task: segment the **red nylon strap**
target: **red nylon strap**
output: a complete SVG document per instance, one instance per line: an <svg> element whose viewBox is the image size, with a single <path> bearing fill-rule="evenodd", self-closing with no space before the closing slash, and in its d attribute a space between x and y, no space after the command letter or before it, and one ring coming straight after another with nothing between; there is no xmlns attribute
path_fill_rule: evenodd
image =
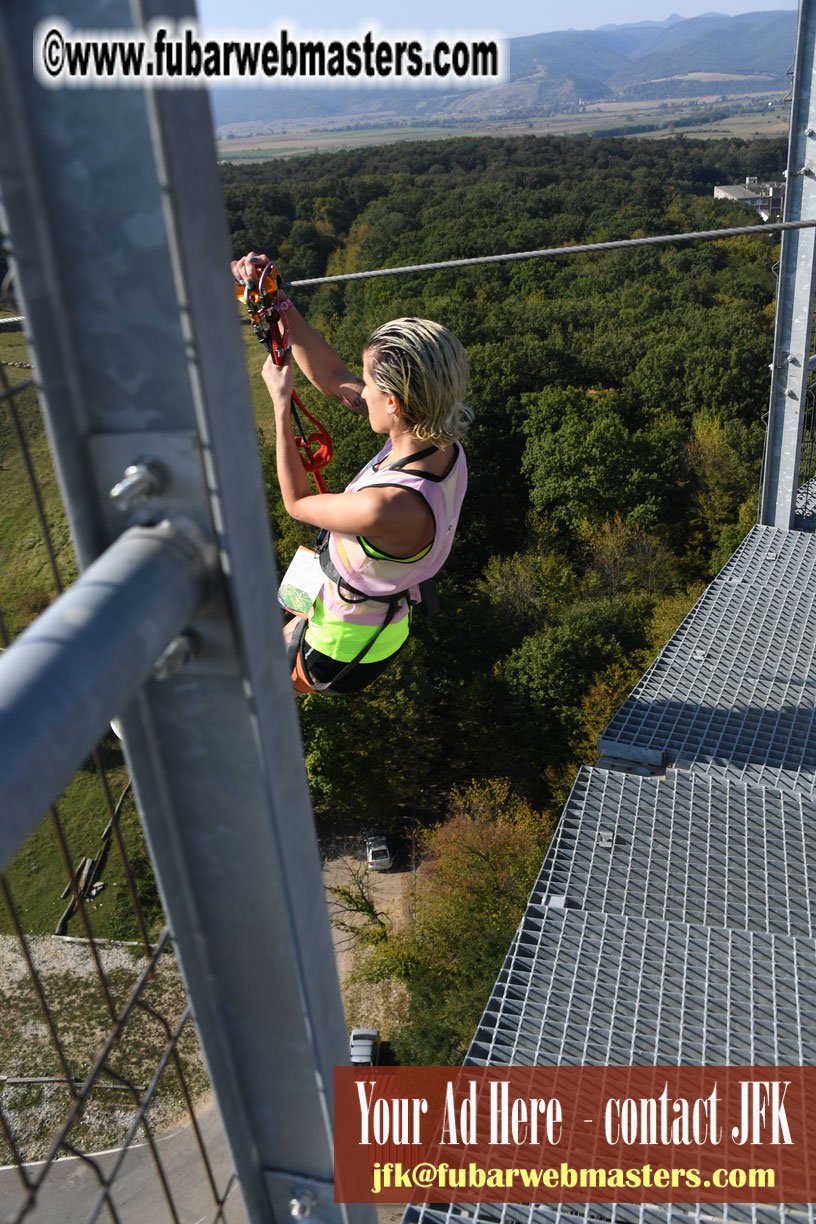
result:
<svg viewBox="0 0 816 1224"><path fill-rule="evenodd" d="M282 300L277 281L277 273L273 264L267 264L263 269L256 289L250 285L237 287L237 296L245 302L253 328L258 338L270 354L276 366L281 367L290 352L289 333L286 311L290 303ZM321 470L331 461L333 453L333 441L326 427L306 409L297 393L293 391L292 398L295 439L304 468L313 478L319 492L328 492ZM306 435L299 418L300 411L316 428ZM270 292L264 285L271 274L274 287Z"/></svg>

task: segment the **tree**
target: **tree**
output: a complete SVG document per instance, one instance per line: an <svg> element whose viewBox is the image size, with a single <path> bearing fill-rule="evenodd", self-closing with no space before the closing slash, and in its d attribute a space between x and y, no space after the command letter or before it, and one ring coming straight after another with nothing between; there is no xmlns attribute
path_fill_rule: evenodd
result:
<svg viewBox="0 0 816 1224"><path fill-rule="evenodd" d="M390 924L385 914L376 907L368 876L367 865L349 862L347 866L348 880L344 883L327 887L327 891L332 899L330 906L330 921L332 926L346 934L353 946L369 946L386 939Z"/></svg>
<svg viewBox="0 0 816 1224"><path fill-rule="evenodd" d="M598 527L586 523L579 526L579 535L585 540L585 549L589 559L588 588L610 596L623 591L641 591L650 595L661 595L674 590L678 580L676 561L671 552L657 536L646 531L636 523L627 523L619 512Z"/></svg>
<svg viewBox="0 0 816 1224"><path fill-rule="evenodd" d="M527 444L522 467L530 482L530 499L538 512L550 514L567 530L574 531L583 520L597 524L619 512L629 521L651 528L664 516L681 448L681 433L668 422L648 431L631 426L633 410L617 392L573 388L550 388L534 396L525 396Z"/></svg>
<svg viewBox="0 0 816 1224"><path fill-rule="evenodd" d="M418 874L411 927L395 932L375 948L362 972L373 981L392 975L405 983L409 994L408 1017L391 1041L398 1060L404 1063L450 1065L461 1062L524 908L552 831L551 822L517 795L506 779L497 779L452 792L447 819L422 838L423 864Z"/></svg>
<svg viewBox="0 0 816 1224"><path fill-rule="evenodd" d="M762 434L758 422L751 428L738 421L723 421L712 413L700 413L695 416L687 450L689 470L692 477L693 500L689 516L690 546L704 556L712 556L712 568L715 572L724 562L756 519L756 485Z"/></svg>
<svg viewBox="0 0 816 1224"><path fill-rule="evenodd" d="M652 603L646 596L619 596L613 599L585 601L574 604L558 622L528 636L507 658L504 669L510 691L520 707L516 720L527 744L527 749L541 765L553 764L566 749L575 729L582 698L600 672L613 663L622 661L646 645Z"/></svg>
<svg viewBox="0 0 816 1224"><path fill-rule="evenodd" d="M450 326L468 348L475 422L465 440L471 481L453 551L438 584L442 613L431 621L416 617L411 642L374 687L347 699L306 698L298 702L312 796L326 820L385 821L409 798L438 813L453 785L505 773L534 807L550 802L551 780L571 755L592 692L608 706L651 641L650 608L712 573L750 523L762 442L760 414L767 400L775 244L764 236L728 237L719 240L388 277L295 292L298 305L354 370L371 329L385 319L414 313ZM784 142L640 140L578 138L424 141L296 159L282 181L278 166L223 167L231 230L269 234L287 279L312 270L338 272L580 242L583 238L678 232L726 226L754 216L713 202L711 185L781 166ZM366 422L308 389L305 401L329 427L336 446L328 486L338 491L377 449ZM287 564L297 543L312 537L282 510L269 446L263 459L279 560ZM267 396L256 371L252 388Z"/></svg>

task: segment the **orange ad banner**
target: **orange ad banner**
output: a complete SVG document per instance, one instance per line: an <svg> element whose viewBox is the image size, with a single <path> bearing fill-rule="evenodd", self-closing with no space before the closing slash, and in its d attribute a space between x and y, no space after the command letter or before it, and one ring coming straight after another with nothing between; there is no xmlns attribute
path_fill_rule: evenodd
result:
<svg viewBox="0 0 816 1224"><path fill-rule="evenodd" d="M380 1068L338 1067L335 1072L335 1193L337 1202L444 1202L809 1203L816 1199L816 1067L465 1067Z"/></svg>

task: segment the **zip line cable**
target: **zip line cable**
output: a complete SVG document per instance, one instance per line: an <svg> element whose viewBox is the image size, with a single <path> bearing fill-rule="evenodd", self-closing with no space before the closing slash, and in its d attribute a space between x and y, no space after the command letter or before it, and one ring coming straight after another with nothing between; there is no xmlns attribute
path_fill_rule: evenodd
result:
<svg viewBox="0 0 816 1224"><path fill-rule="evenodd" d="M816 227L816 219L787 221L739 227L732 227L584 244L575 244L529 251L450 260L287 281L282 281L279 286L286 289L308 287L411 273L477 266L485 264L528 260L538 258L545 259L561 256L630 248L676 244L682 242L799 230ZM25 321L21 315L12 319L0 319L0 323Z"/></svg>
<svg viewBox="0 0 816 1224"><path fill-rule="evenodd" d="M282 288L290 289L419 272L474 266L490 263L508 262L628 248L679 243L699 239L721 238L809 228L816 227L816 219L787 221L757 225L645 237L586 244L576 244L530 251L451 260L288 281L283 282Z"/></svg>

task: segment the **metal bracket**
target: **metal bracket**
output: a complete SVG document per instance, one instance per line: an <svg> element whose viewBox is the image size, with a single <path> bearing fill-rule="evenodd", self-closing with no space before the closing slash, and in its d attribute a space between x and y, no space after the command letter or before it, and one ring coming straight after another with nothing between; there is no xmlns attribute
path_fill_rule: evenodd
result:
<svg viewBox="0 0 816 1224"><path fill-rule="evenodd" d="M206 490L206 480L196 433L178 432L162 433L126 433L92 434L87 441L94 469L102 515L110 543L128 526L155 522L181 511L198 522L199 527L211 536L213 530ZM120 496L111 500L111 491L126 486L126 492L137 479L136 471L144 468L156 476L150 489L146 480L139 482L138 497Z"/></svg>
<svg viewBox="0 0 816 1224"><path fill-rule="evenodd" d="M156 432L96 434L90 435L87 442L92 461L100 509L108 542L118 538L129 526L152 524L181 515L193 519L203 533L215 543L206 477L197 435L193 432L170 431L162 433ZM229 618L223 615L224 594L220 594L196 616L189 629L198 648L186 658L183 675L235 674L234 651ZM149 488L146 480L139 480L138 496L112 499L110 490L138 477L141 467L158 474Z"/></svg>
<svg viewBox="0 0 816 1224"><path fill-rule="evenodd" d="M282 1220L288 1216L294 1219L303 1219L319 1216L324 1208L336 1209L334 1198L334 1181L319 1179L298 1172L266 1169L264 1176L276 1220Z"/></svg>

